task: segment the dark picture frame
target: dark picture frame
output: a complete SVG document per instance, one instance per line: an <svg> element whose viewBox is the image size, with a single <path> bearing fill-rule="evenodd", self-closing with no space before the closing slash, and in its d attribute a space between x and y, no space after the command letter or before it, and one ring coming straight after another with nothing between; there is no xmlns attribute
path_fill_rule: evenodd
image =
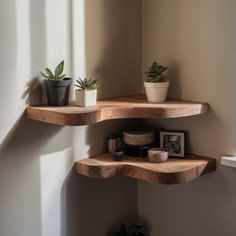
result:
<svg viewBox="0 0 236 236"><path fill-rule="evenodd" d="M185 157L185 153L186 147L185 148L186 136L186 132L178 131L161 131L160 134L160 148L165 150L169 152L169 156L176 157Z"/></svg>

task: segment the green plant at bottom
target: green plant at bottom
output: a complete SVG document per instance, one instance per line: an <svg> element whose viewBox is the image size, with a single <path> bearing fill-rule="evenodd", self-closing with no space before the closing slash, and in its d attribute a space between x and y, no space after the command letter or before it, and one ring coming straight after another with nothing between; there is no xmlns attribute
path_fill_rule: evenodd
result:
<svg viewBox="0 0 236 236"><path fill-rule="evenodd" d="M148 235L145 231L144 226L140 225L132 225L128 227L127 227L123 224L120 229L120 231L116 234L114 235L117 236L148 236Z"/></svg>

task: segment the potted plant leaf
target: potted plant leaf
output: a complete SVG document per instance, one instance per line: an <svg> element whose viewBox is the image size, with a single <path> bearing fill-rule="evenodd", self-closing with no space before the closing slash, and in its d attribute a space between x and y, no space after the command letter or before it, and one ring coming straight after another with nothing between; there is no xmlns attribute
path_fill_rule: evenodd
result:
<svg viewBox="0 0 236 236"><path fill-rule="evenodd" d="M158 64L155 60L149 68L148 66L148 71L146 72L145 73L147 77L144 83L146 93L148 101L151 102L158 102L160 103L165 101L167 96L169 85L169 81L166 75L162 74L169 68L159 64Z"/></svg>
<svg viewBox="0 0 236 236"><path fill-rule="evenodd" d="M67 78L65 74L63 74L64 68L64 61L63 59L56 67L54 72L48 68L45 69L45 73L41 72L40 72L43 77L45 78L44 83L45 83L47 99L49 107L50 106L67 106L69 103L70 86L72 82L72 78Z"/></svg>
<svg viewBox="0 0 236 236"><path fill-rule="evenodd" d="M128 227L127 227L123 224L120 229L119 232L116 233L115 236L148 236L148 235L145 231L145 230L144 226L140 225L132 225Z"/></svg>
<svg viewBox="0 0 236 236"><path fill-rule="evenodd" d="M75 90L76 101L76 105L85 107L89 106L93 106L96 105L97 97L97 80L87 79L88 78L83 79L79 78L79 79L75 81L77 82L75 85L78 89Z"/></svg>

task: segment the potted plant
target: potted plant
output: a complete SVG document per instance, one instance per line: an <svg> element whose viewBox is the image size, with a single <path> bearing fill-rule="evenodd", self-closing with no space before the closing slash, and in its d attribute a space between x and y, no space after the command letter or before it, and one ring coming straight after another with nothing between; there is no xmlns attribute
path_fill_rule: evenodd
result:
<svg viewBox="0 0 236 236"><path fill-rule="evenodd" d="M145 231L144 226L140 225L132 225L128 227L127 227L123 224L121 227L119 232L117 232L115 236L148 236L148 235Z"/></svg>
<svg viewBox="0 0 236 236"><path fill-rule="evenodd" d="M67 78L65 74L63 74L64 66L64 59L61 63L56 66L54 74L49 68L45 68L45 73L41 72L40 72L43 77L45 78L44 83L45 83L47 99L49 107L50 106L67 106L69 103L70 86L72 82L72 78Z"/></svg>
<svg viewBox="0 0 236 236"><path fill-rule="evenodd" d="M169 81L167 77L163 73L169 68L159 64L158 64L155 60L149 68L148 66L148 71L144 73L147 75L146 79L144 83L145 89L147 96L148 101L151 102L160 102L160 103L165 101L167 96L169 85Z"/></svg>
<svg viewBox="0 0 236 236"><path fill-rule="evenodd" d="M80 77L77 81L76 79L77 84L74 85L79 89L76 89L75 91L76 101L76 105L85 107L89 106L93 106L96 105L97 97L97 80L87 79L86 77L83 81Z"/></svg>

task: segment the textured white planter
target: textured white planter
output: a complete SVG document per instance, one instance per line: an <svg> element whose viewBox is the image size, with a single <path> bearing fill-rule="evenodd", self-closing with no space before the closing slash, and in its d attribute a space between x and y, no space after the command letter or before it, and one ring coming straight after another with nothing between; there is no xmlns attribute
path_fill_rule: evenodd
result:
<svg viewBox="0 0 236 236"><path fill-rule="evenodd" d="M145 89L148 101L151 102L157 102L161 103L165 101L167 96L169 86L169 82L162 82L158 83L144 82Z"/></svg>
<svg viewBox="0 0 236 236"><path fill-rule="evenodd" d="M96 89L92 90L81 90L77 89L76 91L75 89L76 105L85 107L92 106L96 105L97 97L97 91Z"/></svg>

